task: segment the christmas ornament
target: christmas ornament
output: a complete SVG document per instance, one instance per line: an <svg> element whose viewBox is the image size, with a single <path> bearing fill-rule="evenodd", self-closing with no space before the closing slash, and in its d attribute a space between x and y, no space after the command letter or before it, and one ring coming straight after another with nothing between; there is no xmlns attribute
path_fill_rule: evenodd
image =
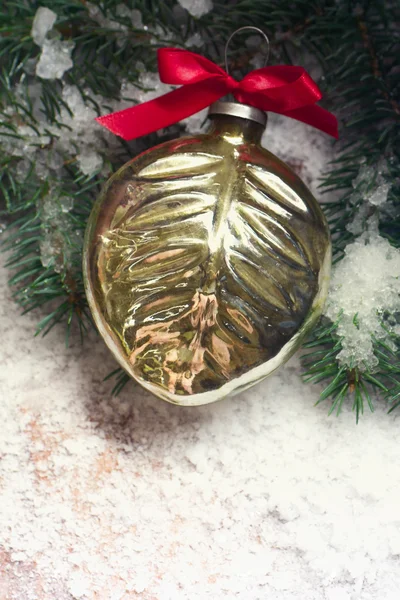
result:
<svg viewBox="0 0 400 600"><path fill-rule="evenodd" d="M84 267L87 296L98 330L121 365L139 383L162 399L181 405L205 404L245 389L266 377L292 355L321 314L328 288L331 259L329 230L320 207L302 181L280 160L259 145L267 120L264 110L272 110L302 120L336 135L334 116L314 105L320 94L316 85L301 67L272 67L255 70L238 83L213 63L193 53L174 49L160 50L159 63L162 79L181 83L185 86L150 102L99 119L102 123L127 139L179 120L213 102L209 111L210 127L207 133L166 142L134 158L111 177L91 214L85 240ZM215 101L230 91L244 104Z"/></svg>

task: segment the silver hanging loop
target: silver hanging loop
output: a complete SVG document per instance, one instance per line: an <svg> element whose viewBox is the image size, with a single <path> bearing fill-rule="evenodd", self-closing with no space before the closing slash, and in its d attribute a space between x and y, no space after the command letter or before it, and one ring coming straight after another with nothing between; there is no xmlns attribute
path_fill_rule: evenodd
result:
<svg viewBox="0 0 400 600"><path fill-rule="evenodd" d="M265 32L258 28L253 26L244 26L234 31L230 36L226 43L225 48L225 70L229 76L228 57L228 48L231 41L235 35L246 30L251 30L255 31L261 35L265 40L267 44L266 54L265 57L263 67L265 67L267 63L269 56L270 48L270 44L269 39Z"/></svg>

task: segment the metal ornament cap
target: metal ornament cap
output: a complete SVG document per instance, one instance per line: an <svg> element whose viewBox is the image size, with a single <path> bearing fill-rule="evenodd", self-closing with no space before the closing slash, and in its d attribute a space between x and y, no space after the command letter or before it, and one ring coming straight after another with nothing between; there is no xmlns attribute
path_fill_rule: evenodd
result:
<svg viewBox="0 0 400 600"><path fill-rule="evenodd" d="M235 102L217 101L211 105L208 112L208 116L215 115L228 115L256 122L263 126L265 129L267 122L267 114L259 109L251 106Z"/></svg>

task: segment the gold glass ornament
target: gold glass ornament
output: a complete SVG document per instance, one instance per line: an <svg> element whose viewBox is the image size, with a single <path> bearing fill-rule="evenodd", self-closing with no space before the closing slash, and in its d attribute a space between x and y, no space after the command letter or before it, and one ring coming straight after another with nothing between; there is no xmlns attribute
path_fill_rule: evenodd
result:
<svg viewBox="0 0 400 600"><path fill-rule="evenodd" d="M164 400L182 405L205 404L243 390L265 378L292 355L321 313L328 289L331 255L329 230L319 205L305 185L289 167L259 145L266 121L265 114L258 109L234 103L217 102L210 110L211 127L207 133L166 142L134 158L111 177L91 214L85 239L84 268L87 297L97 326L105 341L123 368L144 387Z"/></svg>

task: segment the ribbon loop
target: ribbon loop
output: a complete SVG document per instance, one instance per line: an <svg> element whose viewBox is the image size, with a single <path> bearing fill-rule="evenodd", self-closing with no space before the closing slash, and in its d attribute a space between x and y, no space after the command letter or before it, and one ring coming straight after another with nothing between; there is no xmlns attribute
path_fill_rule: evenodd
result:
<svg viewBox="0 0 400 600"><path fill-rule="evenodd" d="M279 113L311 125L336 138L338 137L336 116L315 104L323 97L317 85L302 67L294 66L278 66L264 67L251 72L238 82L217 65L204 57L192 52L175 48L158 49L158 68L161 81L165 83L183 86L164 95L137 106L97 118L99 123L126 140L137 138L177 122L205 108L232 91L238 101L263 110Z"/></svg>

